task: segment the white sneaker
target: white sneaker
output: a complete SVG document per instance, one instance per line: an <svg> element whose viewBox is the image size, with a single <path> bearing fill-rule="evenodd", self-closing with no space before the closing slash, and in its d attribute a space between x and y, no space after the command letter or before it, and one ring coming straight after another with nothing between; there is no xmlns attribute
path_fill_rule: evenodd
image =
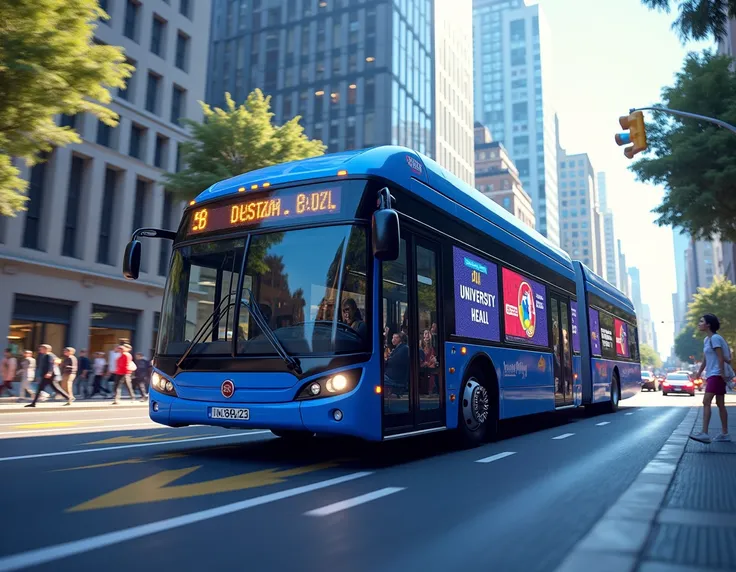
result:
<svg viewBox="0 0 736 572"><path fill-rule="evenodd" d="M729 434L725 432L725 434L721 433L714 438L713 441L720 442L731 442L731 438Z"/></svg>
<svg viewBox="0 0 736 572"><path fill-rule="evenodd" d="M706 444L710 444L712 440L711 439L711 438L708 434L700 432L695 432L690 435L689 438L702 443Z"/></svg>

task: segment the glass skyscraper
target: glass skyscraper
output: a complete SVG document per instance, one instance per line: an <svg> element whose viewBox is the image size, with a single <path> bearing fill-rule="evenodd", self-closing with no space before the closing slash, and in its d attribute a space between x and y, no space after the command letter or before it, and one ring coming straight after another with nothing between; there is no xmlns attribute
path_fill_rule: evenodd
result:
<svg viewBox="0 0 736 572"><path fill-rule="evenodd" d="M519 172L523 187L529 192L537 219L536 229L556 245L560 244L559 214L557 179L557 151L555 115L550 96L551 92L549 32L539 5L529 5L523 0L473 0L474 97L475 119L488 127L494 140L501 141L509 151Z"/></svg>
<svg viewBox="0 0 736 572"><path fill-rule="evenodd" d="M214 0L213 6L207 101L214 105L223 105L226 90L240 103L255 87L272 96L272 109L279 124L299 114L308 136L322 140L331 152L391 143L407 146L435 158L435 9L433 0ZM472 117L468 117L468 163L472 167ZM468 8L468 27L471 14Z"/></svg>

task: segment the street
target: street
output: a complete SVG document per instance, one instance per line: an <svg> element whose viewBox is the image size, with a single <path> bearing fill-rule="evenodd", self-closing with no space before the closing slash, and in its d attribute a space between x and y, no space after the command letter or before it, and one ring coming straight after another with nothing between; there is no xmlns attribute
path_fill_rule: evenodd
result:
<svg viewBox="0 0 736 572"><path fill-rule="evenodd" d="M0 461L3 477L2 514L7 515L0 544L0 570L116 570L205 569L321 570L345 567L355 571L452 570L465 568L531 571L553 571L652 459L701 395L664 397L659 393L644 393L623 402L618 414L593 415L579 410L502 424L502 439L477 449L458 451L442 435L370 446L342 440L317 439L307 445L293 446L265 431L227 431L206 427L170 429L149 422L146 408L112 410L18 411L0 413Z"/></svg>

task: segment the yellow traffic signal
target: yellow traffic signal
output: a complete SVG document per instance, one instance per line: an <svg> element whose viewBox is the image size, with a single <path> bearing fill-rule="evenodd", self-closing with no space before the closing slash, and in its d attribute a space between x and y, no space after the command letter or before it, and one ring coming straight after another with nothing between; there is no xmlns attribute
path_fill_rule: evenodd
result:
<svg viewBox="0 0 736 572"><path fill-rule="evenodd" d="M619 122L621 126L625 131L615 135L615 141L619 146L634 143L625 149L624 153L627 158L632 159L636 154L645 150L648 148L643 112L639 111L635 111L629 115L620 117Z"/></svg>

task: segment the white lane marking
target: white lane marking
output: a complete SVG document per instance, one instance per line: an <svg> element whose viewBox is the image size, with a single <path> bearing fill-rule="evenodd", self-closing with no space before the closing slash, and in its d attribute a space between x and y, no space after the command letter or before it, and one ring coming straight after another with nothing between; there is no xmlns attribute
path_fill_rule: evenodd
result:
<svg viewBox="0 0 736 572"><path fill-rule="evenodd" d="M221 506L150 523L65 543L38 549L0 558L0 572L8 572L59 560L109 546L226 515L344 483L371 475L373 472L358 472L343 476L236 502Z"/></svg>
<svg viewBox="0 0 736 572"><path fill-rule="evenodd" d="M67 427L62 427L50 429L39 429L15 431L0 431L0 438L5 436L24 435L47 434L64 434L69 431L76 432L102 431L106 429L111 429L133 427L143 427L158 428L160 425L152 421L144 423L124 424L89 426Z"/></svg>
<svg viewBox="0 0 736 572"><path fill-rule="evenodd" d="M612 422L606 421L598 423L597 422L596 426L604 426L609 424Z"/></svg>
<svg viewBox="0 0 736 572"><path fill-rule="evenodd" d="M82 423L103 421L101 422L109 421L132 420L139 420L142 416L132 416L130 417L97 418L89 419L73 419L69 420L65 419L56 421L66 423ZM37 421L26 421L20 420L12 423L0 423L0 427L5 426L32 425L38 424L39 425L53 423L54 421ZM147 408L145 412L146 413L145 418L149 417Z"/></svg>
<svg viewBox="0 0 736 572"><path fill-rule="evenodd" d="M267 429L258 431L244 432L231 434L201 437L197 437L172 441L171 440L105 447L89 449L61 451L46 453L24 455L0 458L0 462L50 457L73 455L84 454L109 451L114 450L145 447L193 442L210 440L240 437L247 437L251 435L256 435L270 433Z"/></svg>
<svg viewBox="0 0 736 572"><path fill-rule="evenodd" d="M484 458L480 459L474 462L481 463L490 463L504 458L513 455L517 452L503 452L498 454L497 454Z"/></svg>
<svg viewBox="0 0 736 572"><path fill-rule="evenodd" d="M387 487L362 495L341 501L306 512L305 515L310 516L327 516L389 495L405 490L405 487Z"/></svg>
<svg viewBox="0 0 736 572"><path fill-rule="evenodd" d="M623 415L628 416L633 415L633 413L632 412L628 412Z"/></svg>
<svg viewBox="0 0 736 572"><path fill-rule="evenodd" d="M576 434L572 433L566 433L552 438L554 440L560 440L568 438Z"/></svg>

